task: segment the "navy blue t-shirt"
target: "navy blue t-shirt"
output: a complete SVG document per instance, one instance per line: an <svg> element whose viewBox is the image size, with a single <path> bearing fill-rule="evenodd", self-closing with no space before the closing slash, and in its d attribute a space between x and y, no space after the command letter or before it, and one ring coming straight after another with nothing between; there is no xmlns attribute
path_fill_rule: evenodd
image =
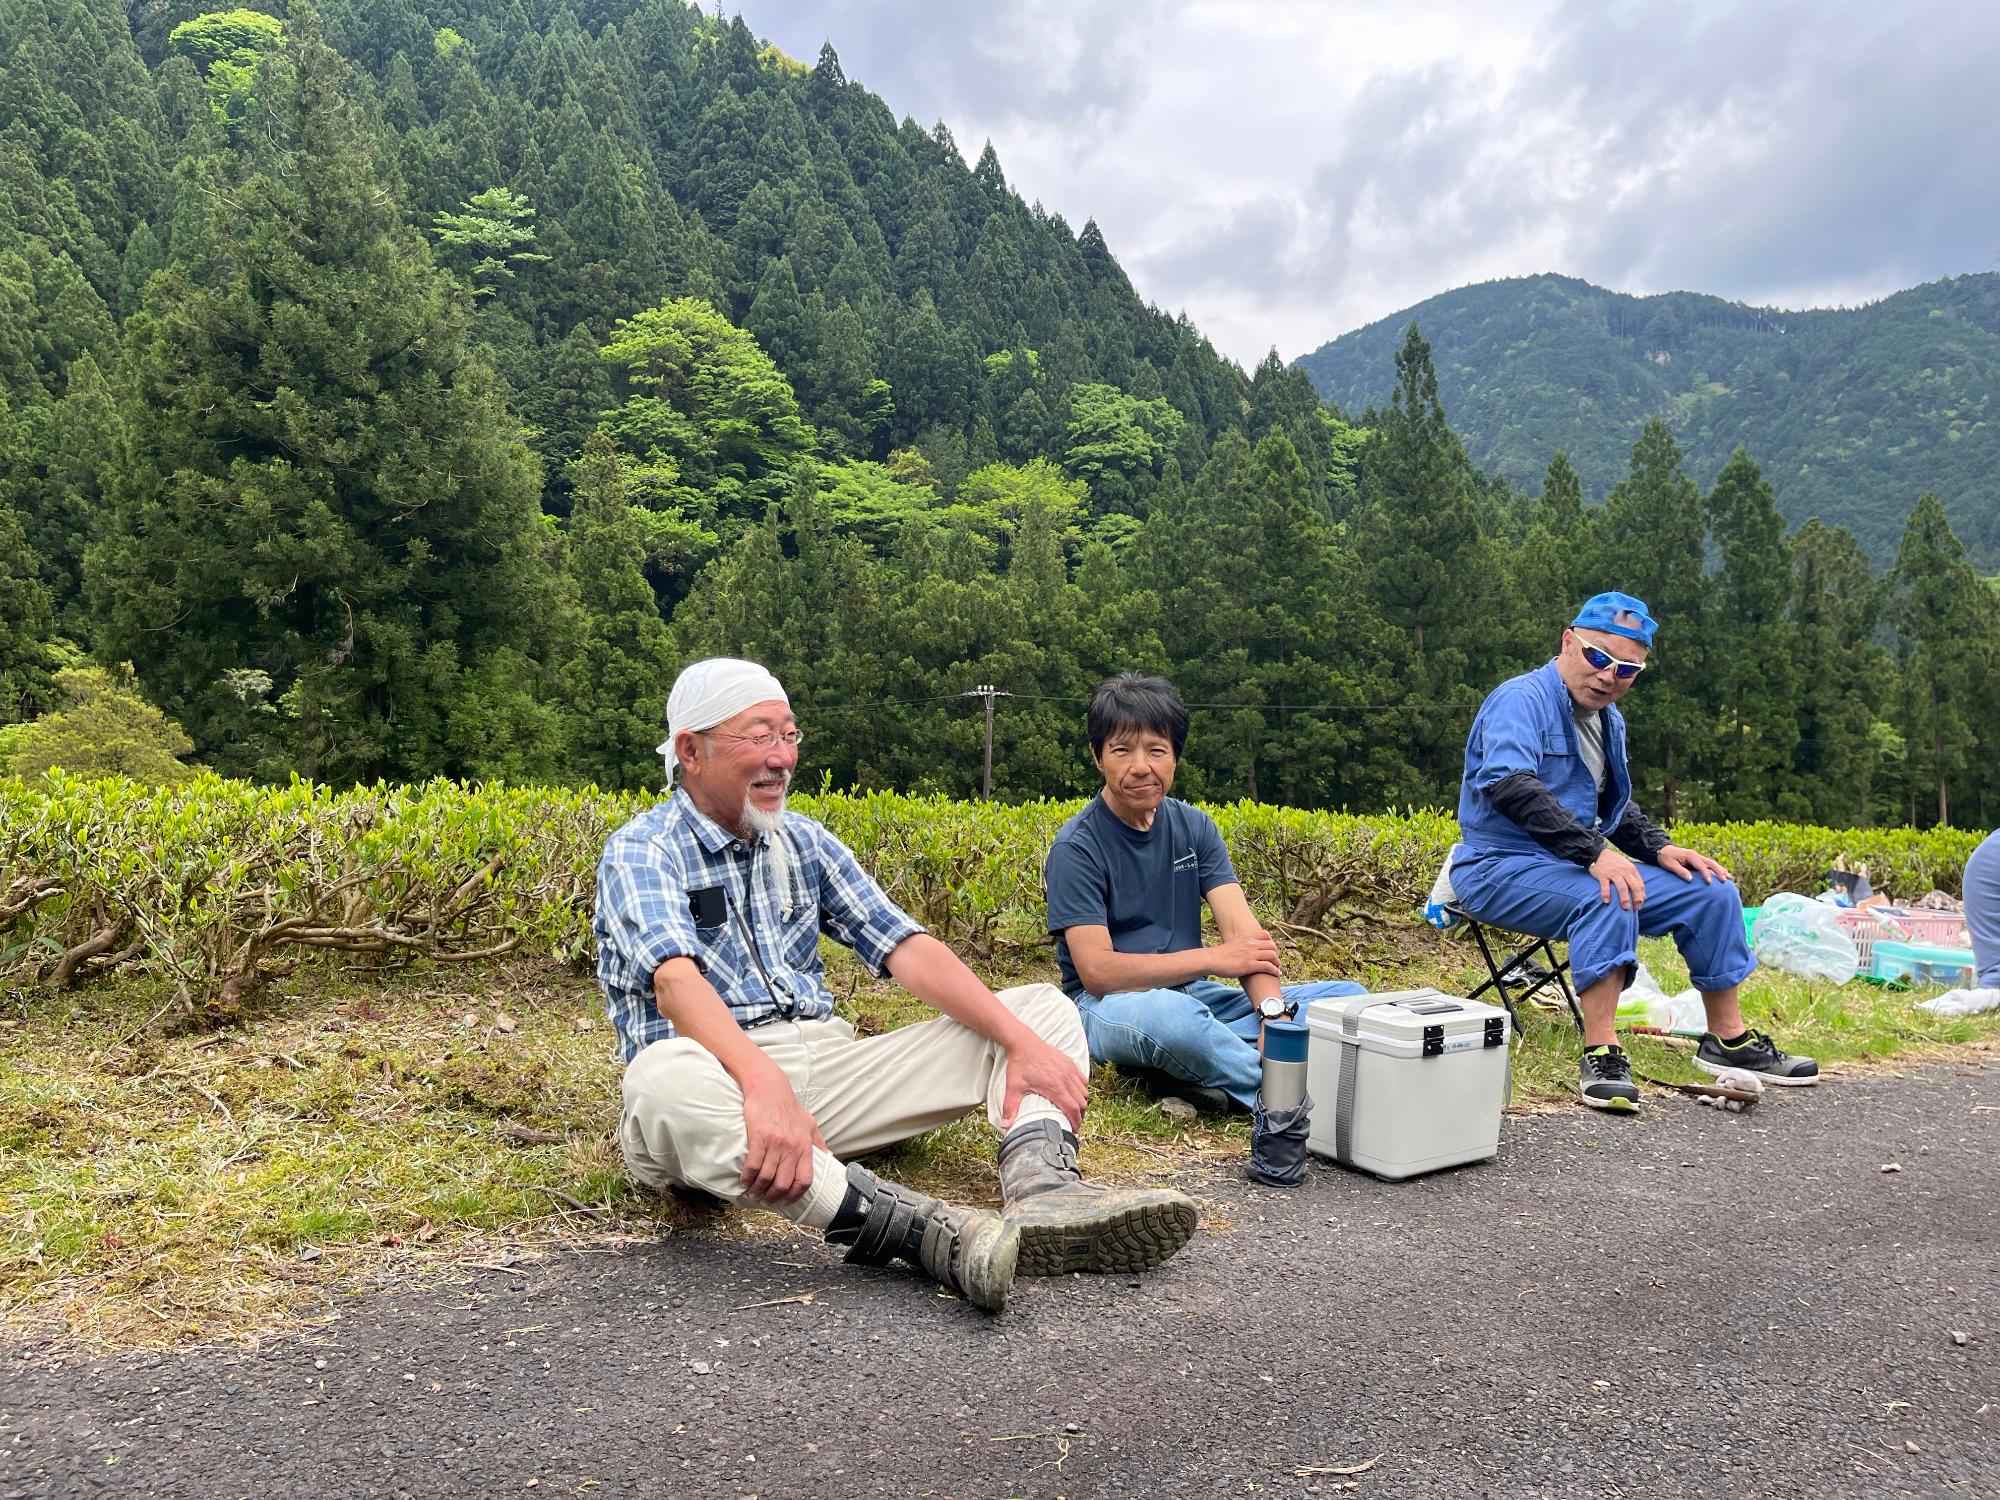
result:
<svg viewBox="0 0 2000 1500"><path fill-rule="evenodd" d="M1202 902L1209 891L1238 880L1218 828L1206 812L1173 798L1164 799L1149 830L1141 832L1120 821L1099 795L1060 828L1045 863L1049 931L1054 934L1063 987L1073 998L1086 992L1074 967L1065 933L1072 926L1105 926L1117 952L1151 954L1185 951L1202 946Z"/></svg>

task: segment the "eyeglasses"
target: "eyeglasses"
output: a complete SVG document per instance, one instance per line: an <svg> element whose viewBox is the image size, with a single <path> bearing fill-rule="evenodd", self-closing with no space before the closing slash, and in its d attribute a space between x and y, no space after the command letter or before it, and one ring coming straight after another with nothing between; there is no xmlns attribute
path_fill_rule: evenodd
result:
<svg viewBox="0 0 2000 1500"><path fill-rule="evenodd" d="M1615 679L1628 682L1645 669L1646 664L1623 661L1584 641L1579 636L1578 643L1583 658L1592 669L1598 671L1614 668Z"/></svg>
<svg viewBox="0 0 2000 1500"><path fill-rule="evenodd" d="M761 751L767 752L781 744L795 749L803 740L802 730L794 728L781 732L769 730L754 734L739 734L718 730L710 732L718 736L750 745Z"/></svg>

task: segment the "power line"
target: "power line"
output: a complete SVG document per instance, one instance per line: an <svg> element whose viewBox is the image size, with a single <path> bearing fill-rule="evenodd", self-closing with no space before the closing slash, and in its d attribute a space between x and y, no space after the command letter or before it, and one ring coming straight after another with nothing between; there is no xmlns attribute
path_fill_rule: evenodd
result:
<svg viewBox="0 0 2000 1500"><path fill-rule="evenodd" d="M1188 702L1183 705L1191 710L1246 710L1300 712L1387 712L1404 710L1462 712L1476 710L1478 704L1411 701L1361 704L1338 702L1303 704L1267 702ZM919 698L888 698L842 703L802 703L796 706L805 712L871 712L884 707L932 705L985 696L986 684L962 692ZM1007 697L1026 702L1089 704L1091 695L1057 695L1014 692L992 688L994 697Z"/></svg>
<svg viewBox="0 0 2000 1500"><path fill-rule="evenodd" d="M1039 694L1008 691L991 684L980 684L960 692L909 698L883 698L844 703L799 703L796 708L803 714L836 713L873 713L888 707L935 706L977 697L984 701L987 766L984 785L990 793L990 760L993 724L993 699L1004 697L1024 702L1076 704L1089 704L1091 696ZM1378 713L1419 712L1467 713L1476 710L1476 704L1408 700L1392 703L1330 703L1300 704L1261 702L1185 702L1189 710L1305 713L1318 712ZM1842 742L1803 738L1790 742L1792 749L1813 748Z"/></svg>

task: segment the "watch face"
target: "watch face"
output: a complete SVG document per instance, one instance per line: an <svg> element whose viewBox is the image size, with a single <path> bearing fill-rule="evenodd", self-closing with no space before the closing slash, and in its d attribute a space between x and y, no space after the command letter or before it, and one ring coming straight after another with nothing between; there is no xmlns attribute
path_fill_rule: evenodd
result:
<svg viewBox="0 0 2000 1500"><path fill-rule="evenodd" d="M1259 1003L1259 1010L1266 1019L1279 1019L1286 1013L1286 1008L1282 1000L1274 998L1267 998Z"/></svg>

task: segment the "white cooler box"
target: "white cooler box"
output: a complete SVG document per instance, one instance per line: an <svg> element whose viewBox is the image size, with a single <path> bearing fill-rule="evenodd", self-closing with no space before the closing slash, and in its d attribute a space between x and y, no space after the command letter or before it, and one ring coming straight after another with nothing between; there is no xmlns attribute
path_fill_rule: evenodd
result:
<svg viewBox="0 0 2000 1500"><path fill-rule="evenodd" d="M1337 1162L1390 1180L1495 1156L1502 1110L1509 1084L1509 1020L1504 1009L1426 989L1312 1000L1308 1007L1308 1091L1313 1103L1307 1149Z"/></svg>

